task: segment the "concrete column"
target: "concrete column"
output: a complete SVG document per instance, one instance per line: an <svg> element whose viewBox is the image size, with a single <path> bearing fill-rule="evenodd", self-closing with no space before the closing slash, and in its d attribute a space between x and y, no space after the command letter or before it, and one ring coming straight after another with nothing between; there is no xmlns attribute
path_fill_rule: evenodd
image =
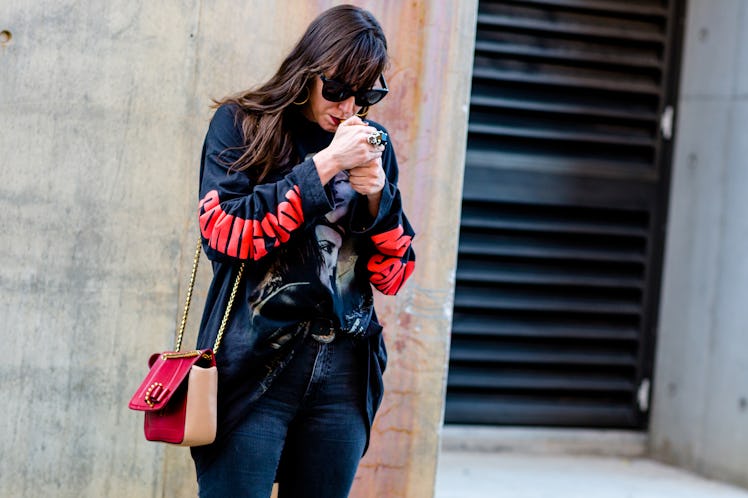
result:
<svg viewBox="0 0 748 498"><path fill-rule="evenodd" d="M390 363L385 374L385 398L373 430L371 447L359 471L352 496L425 498L433 495L439 440L438 435L442 424L458 239L469 93L475 35L477 0L457 2L428 1L418 2L368 2L372 12L379 17L387 34L392 53L391 84L398 90L372 113L372 118L385 124L391 132L400 165L400 188L403 193L406 212L417 233L413 243L417 254L416 273L399 297L377 299L377 309L384 324Z"/></svg>
<svg viewBox="0 0 748 498"><path fill-rule="evenodd" d="M738 0L720 0L718 8L709 0L691 0L688 4L683 67L666 249L651 431L652 450L655 456L710 476L748 486L748 374L748 306L748 261L745 256L748 251L748 169L745 159L748 155L748 104L748 3Z"/></svg>
<svg viewBox="0 0 748 498"><path fill-rule="evenodd" d="M145 370L149 353L171 347L196 233L195 209L200 148L210 115L210 100L266 80L315 14L337 2L296 0L280 3L187 0L183 2L0 2L0 214L2 264L0 268L0 342L7 352L0 368L0 392L7 401L1 419L0 496L99 496L118 497L195 496L194 473L186 450L144 442L141 416L125 407ZM388 391L371 446L356 482L355 496L432 496L448 349L476 2L379 2L369 0L354 2L371 10L382 22L389 39L393 61L388 80L392 93L371 116L390 128L401 165L401 184L406 210L417 232L417 272L400 297L378 300L392 357L386 379ZM209 269L204 263L191 322L196 322Z"/></svg>

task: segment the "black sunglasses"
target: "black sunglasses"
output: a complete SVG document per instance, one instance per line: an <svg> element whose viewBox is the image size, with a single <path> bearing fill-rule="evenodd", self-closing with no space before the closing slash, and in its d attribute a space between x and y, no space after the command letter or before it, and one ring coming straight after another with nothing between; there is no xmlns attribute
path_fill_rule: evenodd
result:
<svg viewBox="0 0 748 498"><path fill-rule="evenodd" d="M340 102L347 99L351 96L355 96L355 104L360 107L369 107L381 101L388 94L388 89L383 75L380 75L379 80L383 87L365 90L361 90L354 92L351 87L346 84L327 78L321 73L320 77L323 83L322 90L322 97L331 102Z"/></svg>

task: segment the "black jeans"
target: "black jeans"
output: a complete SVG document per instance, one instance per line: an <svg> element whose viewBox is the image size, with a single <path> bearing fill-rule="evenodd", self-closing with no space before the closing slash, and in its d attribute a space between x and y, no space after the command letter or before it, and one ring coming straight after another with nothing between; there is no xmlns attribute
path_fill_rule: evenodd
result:
<svg viewBox="0 0 748 498"><path fill-rule="evenodd" d="M283 466L279 474L279 498L343 498L348 496L367 438L365 417L363 413L365 388L354 340L339 335L334 341L326 344L309 338L296 356L257 402L244 421L229 435L218 456L205 468L197 468L199 497L240 497L269 498L282 455Z"/></svg>

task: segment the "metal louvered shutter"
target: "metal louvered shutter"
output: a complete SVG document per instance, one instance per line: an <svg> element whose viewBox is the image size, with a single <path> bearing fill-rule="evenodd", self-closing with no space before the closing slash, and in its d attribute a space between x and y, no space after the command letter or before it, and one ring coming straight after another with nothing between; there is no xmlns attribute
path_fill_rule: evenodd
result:
<svg viewBox="0 0 748 498"><path fill-rule="evenodd" d="M670 143L684 2L669 0L509 0L480 2L477 29L446 407L446 423L468 423L640 428L647 425L648 380L651 376L669 179Z"/></svg>

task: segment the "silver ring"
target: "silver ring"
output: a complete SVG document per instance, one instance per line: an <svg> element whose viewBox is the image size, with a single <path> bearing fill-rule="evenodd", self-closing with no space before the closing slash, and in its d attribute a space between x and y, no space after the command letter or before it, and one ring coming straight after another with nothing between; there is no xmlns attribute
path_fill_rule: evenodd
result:
<svg viewBox="0 0 748 498"><path fill-rule="evenodd" d="M384 144L386 145L388 141L388 137L386 133L378 130L371 133L367 136L367 142L374 146L378 146Z"/></svg>

